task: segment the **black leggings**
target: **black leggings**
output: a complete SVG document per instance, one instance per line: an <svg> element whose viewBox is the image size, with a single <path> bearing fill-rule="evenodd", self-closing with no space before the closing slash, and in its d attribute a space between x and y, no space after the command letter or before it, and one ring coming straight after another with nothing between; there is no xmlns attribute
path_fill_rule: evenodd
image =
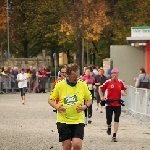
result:
<svg viewBox="0 0 150 150"><path fill-rule="evenodd" d="M100 106L105 106L105 101L103 101L100 99L100 95L99 95L98 91L95 92L97 103L97 104L100 103L102 105ZM105 92L102 92L104 97L105 93Z"/></svg>
<svg viewBox="0 0 150 150"><path fill-rule="evenodd" d="M88 113L88 118L92 117L92 104L88 107L89 108L84 110L85 116L86 118L87 116L87 111ZM92 102L93 104L94 91L92 90L90 90L92 97Z"/></svg>
<svg viewBox="0 0 150 150"><path fill-rule="evenodd" d="M22 87L24 88L20 88L21 94L21 96L25 96L26 88L27 87Z"/></svg>
<svg viewBox="0 0 150 150"><path fill-rule="evenodd" d="M107 124L110 125L112 121L112 116L114 111L114 122L119 122L119 118L121 113L121 106L106 106L106 114Z"/></svg>

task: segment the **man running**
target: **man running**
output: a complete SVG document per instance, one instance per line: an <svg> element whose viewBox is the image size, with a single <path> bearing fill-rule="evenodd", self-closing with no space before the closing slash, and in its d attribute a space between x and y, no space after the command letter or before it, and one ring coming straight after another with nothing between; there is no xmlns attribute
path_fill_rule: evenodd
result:
<svg viewBox="0 0 150 150"><path fill-rule="evenodd" d="M103 113L103 109L102 109L104 105L105 107L105 101L101 101L99 93L99 86L103 84L107 79L104 75L104 70L103 69L99 69L98 71L98 75L95 76L95 87L96 87L95 91L96 101L97 99L96 112L98 109L100 104L100 113ZM103 93L104 96L105 92L105 90Z"/></svg>
<svg viewBox="0 0 150 150"><path fill-rule="evenodd" d="M66 76L66 68L64 66L62 69L61 67L60 73L60 77L57 78L54 82L53 88L54 88L57 82L65 78Z"/></svg>
<svg viewBox="0 0 150 150"><path fill-rule="evenodd" d="M66 70L67 76L68 77L58 82L53 90L50 94L50 99L49 97L48 102L53 108L57 109L57 127L59 135L59 142L62 142L64 150L71 150L71 146L75 150L81 150L82 148L82 142L84 135L84 110L89 107L92 103L92 97L87 85L83 80L78 79L78 66L75 64L68 64ZM58 104L54 103L56 99L59 99ZM85 99L85 103L84 105L84 101Z"/></svg>
<svg viewBox="0 0 150 150"><path fill-rule="evenodd" d="M55 87L56 83L65 78L66 78L66 68L64 67L65 68L61 68L60 73L60 77L57 78L54 82L53 89ZM58 104L59 99L56 99L56 104ZM56 108L55 110L52 111L54 112L58 113L57 112Z"/></svg>
<svg viewBox="0 0 150 150"><path fill-rule="evenodd" d="M119 72L117 68L113 68L111 71L111 79L107 80L106 81L103 85L101 85L99 89L99 93L101 98L101 100L106 100L106 105L107 103L106 110L106 118L108 127L107 132L108 135L111 135L111 126L113 111L114 113L114 131L112 139L113 142L117 142L116 138L117 130L118 132L119 123L119 119L121 112L121 105L124 105L122 100L121 99L121 95L124 96L126 96L127 92L127 89L124 84L122 80L118 79ZM107 98L104 98L102 91L103 91L106 90L107 92ZM123 90L125 92L120 92Z"/></svg>
<svg viewBox="0 0 150 150"><path fill-rule="evenodd" d="M21 69L21 73L18 74L17 77L18 86L21 92L22 103L24 106L25 102L25 96L27 85L27 81L28 77L26 72L25 74L25 69Z"/></svg>

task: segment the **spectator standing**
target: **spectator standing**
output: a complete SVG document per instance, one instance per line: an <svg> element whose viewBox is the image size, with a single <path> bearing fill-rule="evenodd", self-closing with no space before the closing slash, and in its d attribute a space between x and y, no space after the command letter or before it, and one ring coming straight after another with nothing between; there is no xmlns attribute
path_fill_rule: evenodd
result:
<svg viewBox="0 0 150 150"><path fill-rule="evenodd" d="M2 68L0 66L0 94L3 93L3 88L2 75Z"/></svg>
<svg viewBox="0 0 150 150"><path fill-rule="evenodd" d="M46 75L50 80L51 72L47 65L46 64L44 70L46 71Z"/></svg>
<svg viewBox="0 0 150 150"><path fill-rule="evenodd" d="M144 68L140 68L140 72L139 76L135 85L136 88L145 88L149 89L150 83L150 78L148 74L146 72Z"/></svg>
<svg viewBox="0 0 150 150"><path fill-rule="evenodd" d="M42 65L39 69L38 74L38 79L39 83L38 81L39 85L40 92L46 93L45 89L46 75L47 74Z"/></svg>
<svg viewBox="0 0 150 150"><path fill-rule="evenodd" d="M14 89L16 80L13 74L13 67L9 69L9 75L11 79L11 92L14 92Z"/></svg>
<svg viewBox="0 0 150 150"><path fill-rule="evenodd" d="M30 70L31 69L27 69L27 77L28 75L27 84L28 92L30 92L31 88L31 82L32 74Z"/></svg>
<svg viewBox="0 0 150 150"><path fill-rule="evenodd" d="M97 74L98 76L98 71L95 66L92 66L93 74L94 79Z"/></svg>
<svg viewBox="0 0 150 150"><path fill-rule="evenodd" d="M33 84L31 84L33 91L35 91L36 81L36 67L34 67L30 66L30 71L32 75L31 78L31 83Z"/></svg>
<svg viewBox="0 0 150 150"><path fill-rule="evenodd" d="M50 91L50 82L51 72L47 65L46 64L44 69L46 72L46 82L48 83L48 87Z"/></svg>

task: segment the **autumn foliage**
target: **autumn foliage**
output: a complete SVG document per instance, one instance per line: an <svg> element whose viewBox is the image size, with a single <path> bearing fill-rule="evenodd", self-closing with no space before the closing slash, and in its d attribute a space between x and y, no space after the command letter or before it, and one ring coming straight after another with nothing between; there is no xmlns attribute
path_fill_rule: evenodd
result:
<svg viewBox="0 0 150 150"><path fill-rule="evenodd" d="M109 24L109 21L106 16L105 13L107 10L108 9L106 4L104 0L98 0L95 2L94 2L91 0L78 0L80 1L74 0L73 2L67 3L66 2L65 9L67 13L66 12L66 17L63 18L61 24L61 32L65 32L67 34L65 35L76 34L78 37L79 35L87 39L96 40L100 39L100 34L104 27Z"/></svg>
<svg viewBox="0 0 150 150"><path fill-rule="evenodd" d="M4 0L1 0L0 5L0 33L1 33L6 30L6 9L5 5Z"/></svg>
<svg viewBox="0 0 150 150"><path fill-rule="evenodd" d="M52 57L54 52L68 52L68 57L70 53L79 53L78 59L81 55L81 50L83 53L82 58L86 52L87 46L90 51L88 56L91 57L90 55L95 55L94 60L98 58L102 59L109 56L110 45L116 45L127 44L126 37L130 36L132 26L149 26L150 18L150 0L144 0L140 1L134 0L43 0L35 0L37 1L29 0L12 0L13 11L9 10L10 48L10 53L16 57L31 57L36 56L40 53L42 49L45 49L48 55ZM7 48L6 18L6 0L0 0L0 43L3 47L3 54ZM10 8L10 0L9 3Z"/></svg>

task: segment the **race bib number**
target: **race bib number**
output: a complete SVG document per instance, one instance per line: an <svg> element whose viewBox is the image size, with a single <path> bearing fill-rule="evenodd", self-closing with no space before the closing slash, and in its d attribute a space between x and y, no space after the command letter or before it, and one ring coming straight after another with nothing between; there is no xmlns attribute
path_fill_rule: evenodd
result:
<svg viewBox="0 0 150 150"><path fill-rule="evenodd" d="M76 95L71 95L73 96L68 96L64 97L64 105L67 106L72 106L78 103L78 100Z"/></svg>
<svg viewBox="0 0 150 150"><path fill-rule="evenodd" d="M93 88L93 85L92 84L88 84L89 91L90 90L94 89Z"/></svg>
<svg viewBox="0 0 150 150"><path fill-rule="evenodd" d="M74 121L72 122L76 122L79 118L82 118L83 114L82 113L78 113L77 110L77 106L79 106L79 104L78 97L75 95L70 95L72 96L68 96L64 97L64 107L66 110L65 114L64 112L65 119L72 120Z"/></svg>

